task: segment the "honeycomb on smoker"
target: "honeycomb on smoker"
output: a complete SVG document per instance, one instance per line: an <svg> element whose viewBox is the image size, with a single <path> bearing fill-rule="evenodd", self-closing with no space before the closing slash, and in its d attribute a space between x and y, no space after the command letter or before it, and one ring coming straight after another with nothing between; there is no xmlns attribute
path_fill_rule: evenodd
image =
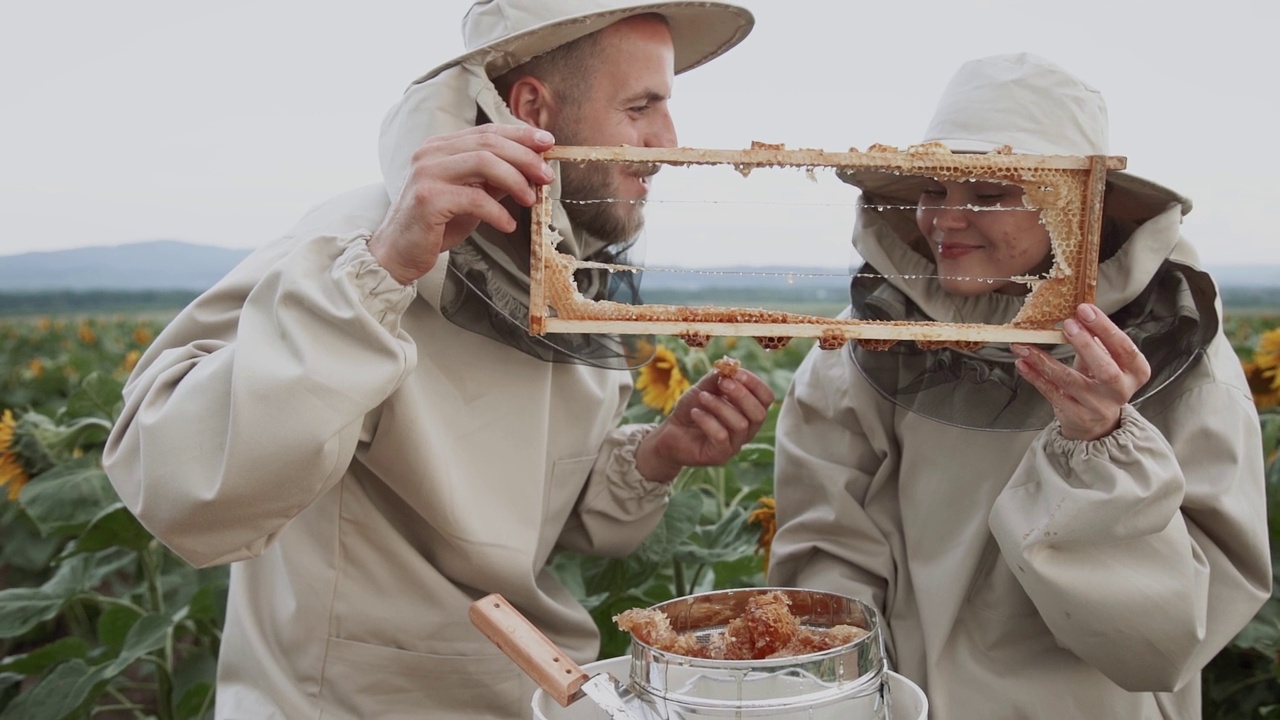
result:
<svg viewBox="0 0 1280 720"><path fill-rule="evenodd" d="M669 617L661 610L635 608L624 611L612 618L618 627L645 645L664 652L693 658L723 660L753 660L794 657L823 651L849 644L869 634L865 629L850 625L816 627L803 625L789 610L790 602L783 593L774 591L751 597L741 615L730 620L723 628L709 632L681 633L672 628Z"/></svg>

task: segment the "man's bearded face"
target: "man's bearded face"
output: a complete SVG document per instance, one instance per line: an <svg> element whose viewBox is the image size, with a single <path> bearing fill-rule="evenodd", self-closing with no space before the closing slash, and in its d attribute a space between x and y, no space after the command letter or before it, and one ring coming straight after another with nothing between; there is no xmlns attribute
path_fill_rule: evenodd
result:
<svg viewBox="0 0 1280 720"><path fill-rule="evenodd" d="M575 227L609 244L626 242L637 236L643 228L644 222L643 208L650 178L657 172L658 166L636 165L597 162L593 163L572 163L561 161L561 194L566 212ZM580 139L582 135L573 127L554 132L560 145L590 145L594 143Z"/></svg>

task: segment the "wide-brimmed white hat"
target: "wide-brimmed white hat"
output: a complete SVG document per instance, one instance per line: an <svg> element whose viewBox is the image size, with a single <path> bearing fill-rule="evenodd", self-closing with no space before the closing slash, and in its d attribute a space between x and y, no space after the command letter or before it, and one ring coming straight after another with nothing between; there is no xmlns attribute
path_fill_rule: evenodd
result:
<svg viewBox="0 0 1280 720"><path fill-rule="evenodd" d="M464 17L462 25L465 53L434 68L415 82L424 82L456 64L481 63L490 77L496 77L537 56L631 16L653 13L662 15L668 20L675 52L675 72L680 73L701 65L722 54L743 40L754 26L754 16L745 8L726 2L625 2L617 0L478 0Z"/></svg>
<svg viewBox="0 0 1280 720"><path fill-rule="evenodd" d="M939 142L955 152L984 153L1009 145L1015 153L1077 156L1110 155L1107 107L1099 91L1052 62L1027 52L986 57L963 63L947 85L921 142ZM1190 211L1192 202L1177 192L1127 172L1113 171L1108 173L1107 213L1123 217L1148 218L1165 210L1173 202L1181 203L1183 215ZM848 171L839 176L880 201L909 204L917 203L923 179L872 171Z"/></svg>

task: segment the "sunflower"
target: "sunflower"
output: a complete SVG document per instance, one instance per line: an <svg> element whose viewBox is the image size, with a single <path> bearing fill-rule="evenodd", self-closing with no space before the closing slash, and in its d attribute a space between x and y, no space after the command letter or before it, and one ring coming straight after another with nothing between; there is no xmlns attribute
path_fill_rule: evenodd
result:
<svg viewBox="0 0 1280 720"><path fill-rule="evenodd" d="M126 353L121 365L121 371L126 374L131 373L132 372L141 356L141 352L137 350L131 350Z"/></svg>
<svg viewBox="0 0 1280 720"><path fill-rule="evenodd" d="M1264 410L1273 406L1280 405L1280 392L1273 388L1270 379L1266 377L1256 361L1250 360L1242 363L1249 387L1255 404L1258 410Z"/></svg>
<svg viewBox="0 0 1280 720"><path fill-rule="evenodd" d="M772 497L763 497L758 500L758 507L749 514L747 521L748 525L760 525L761 529L757 545L759 551L763 551L764 559L764 566L766 573L769 564L771 545L777 529L776 508L776 500Z"/></svg>
<svg viewBox="0 0 1280 720"><path fill-rule="evenodd" d="M149 327L140 323L135 328L133 332L133 339L136 344L140 346L145 347L151 343L154 337Z"/></svg>
<svg viewBox="0 0 1280 720"><path fill-rule="evenodd" d="M17 422L11 410L7 409L0 416L0 453L7 453L12 452L12 446Z"/></svg>
<svg viewBox="0 0 1280 720"><path fill-rule="evenodd" d="M1280 391L1280 328L1274 328L1264 333L1260 336L1258 348L1255 353L1254 360L1263 378L1269 379L1271 388L1276 391Z"/></svg>
<svg viewBox="0 0 1280 720"><path fill-rule="evenodd" d="M639 376L636 382L636 388L641 391L644 404L665 414L670 414L681 395L690 388L690 383L683 374L674 353L661 343L656 349L652 360L639 370Z"/></svg>
<svg viewBox="0 0 1280 720"><path fill-rule="evenodd" d="M6 409L0 417L0 487L7 487L7 495L10 500L16 500L21 490L28 480L27 476L12 449L14 434L17 423L11 410Z"/></svg>
<svg viewBox="0 0 1280 720"><path fill-rule="evenodd" d="M94 345L97 341L97 336L89 319L82 319L79 323L77 329L77 334L82 343L86 345Z"/></svg>

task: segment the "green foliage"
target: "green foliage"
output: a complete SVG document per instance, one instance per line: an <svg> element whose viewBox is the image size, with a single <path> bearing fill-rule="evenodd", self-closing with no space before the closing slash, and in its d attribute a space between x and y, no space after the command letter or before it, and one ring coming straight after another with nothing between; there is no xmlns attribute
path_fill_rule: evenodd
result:
<svg viewBox="0 0 1280 720"><path fill-rule="evenodd" d="M156 320L132 318L84 318L44 316L31 321L0 321L0 409L24 410L32 409L46 415L64 411L72 419L87 414L109 419L112 415L108 411L120 398L105 398L103 391L109 381L123 381L139 355L159 331L163 324ZM84 379L96 373L101 377L97 391L83 387ZM65 402L74 394L92 407L65 407Z"/></svg>
<svg viewBox="0 0 1280 720"><path fill-rule="evenodd" d="M212 718L214 672L225 608L227 569L195 570L158 543L122 504L101 468L101 448L120 407L121 381L110 374L90 372L63 396L54 393L35 404L54 409L48 415L31 409L19 413L8 452L17 457L30 477L14 502L0 491L0 596L0 720L54 720L99 717L129 717L179 720ZM126 328L108 328L130 336L136 328L132 322ZM108 357L108 372L123 359ZM69 346L85 338L65 338Z"/></svg>

